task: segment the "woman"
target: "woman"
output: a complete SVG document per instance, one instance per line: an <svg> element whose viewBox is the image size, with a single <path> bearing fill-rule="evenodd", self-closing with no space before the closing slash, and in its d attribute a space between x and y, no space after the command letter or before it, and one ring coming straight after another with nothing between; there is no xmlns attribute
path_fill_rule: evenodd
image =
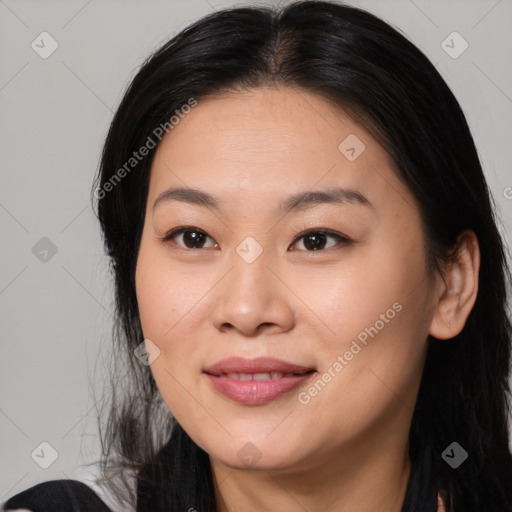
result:
<svg viewBox="0 0 512 512"><path fill-rule="evenodd" d="M510 276L489 193L467 122L454 96L429 60L397 31L366 11L329 2L296 2L282 9L238 8L215 12L185 29L148 59L132 82L115 115L104 148L94 198L115 280L117 309L116 362L119 373L111 382L113 401L103 438L103 482L122 505L141 511L187 510L191 511L270 510L505 512L512 511L512 464L508 430L511 327L506 311L506 283ZM67 492L84 511L97 507L70 489L72 482L40 483L37 501L31 501L30 489L6 502L7 509L49 503L46 485ZM50 503L64 503L62 493Z"/></svg>

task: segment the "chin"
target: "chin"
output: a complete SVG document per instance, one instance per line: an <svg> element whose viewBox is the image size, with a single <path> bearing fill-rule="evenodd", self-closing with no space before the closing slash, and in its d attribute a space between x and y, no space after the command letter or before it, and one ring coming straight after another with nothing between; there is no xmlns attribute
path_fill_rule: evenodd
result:
<svg viewBox="0 0 512 512"><path fill-rule="evenodd" d="M243 469L252 470L284 471L292 469L299 465L302 457L294 446L287 446L283 444L283 440L277 438L272 441L260 438L251 440L249 436L245 436L243 440L234 440L230 445L225 447L217 445L211 450L206 450L211 456L229 468L239 470Z"/></svg>

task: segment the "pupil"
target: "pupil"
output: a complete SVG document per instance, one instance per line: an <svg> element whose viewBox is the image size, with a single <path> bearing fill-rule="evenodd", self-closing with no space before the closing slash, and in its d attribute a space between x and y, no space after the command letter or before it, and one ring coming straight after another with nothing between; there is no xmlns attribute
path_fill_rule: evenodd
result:
<svg viewBox="0 0 512 512"><path fill-rule="evenodd" d="M308 249L317 250L321 248L325 242L325 239L326 235L321 233L317 234L308 235L304 240L304 244ZM312 243L308 243L308 241L312 241Z"/></svg>

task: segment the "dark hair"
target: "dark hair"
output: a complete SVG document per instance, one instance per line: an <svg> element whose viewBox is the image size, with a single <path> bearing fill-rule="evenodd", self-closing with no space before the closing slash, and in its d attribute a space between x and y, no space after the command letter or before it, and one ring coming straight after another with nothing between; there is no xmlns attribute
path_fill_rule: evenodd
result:
<svg viewBox="0 0 512 512"><path fill-rule="evenodd" d="M130 84L113 119L102 153L100 171L94 185L98 216L115 281L116 319L114 330L116 364L110 383L111 398L108 421L101 435L103 449L102 476L117 498L137 503L137 511L187 510L191 507L204 512L216 510L214 487L208 454L198 447L171 415L162 400L148 366L141 364L132 353L144 339L139 318L134 277L146 206L153 151L120 179L114 176L138 149L155 137L155 127L169 125L169 118L192 98L199 103L206 95L267 86L285 86L316 93L349 113L388 151L397 174L417 200L426 240L425 252L430 271L440 271L452 255L459 236L467 228L477 235L481 253L478 296L462 332L447 342L430 337L427 357L410 430L409 447L412 468L402 512L437 511L437 492L445 498L448 512L512 511L512 460L508 436L511 329L506 304L510 276L505 249L497 227L492 200L466 119L452 92L426 56L394 28L365 10L324 1L299 1L279 9L268 7L238 7L211 13L184 29L148 58ZM441 453L455 440L470 454L468 460L455 470L442 460ZM122 368L126 375L114 377Z"/></svg>

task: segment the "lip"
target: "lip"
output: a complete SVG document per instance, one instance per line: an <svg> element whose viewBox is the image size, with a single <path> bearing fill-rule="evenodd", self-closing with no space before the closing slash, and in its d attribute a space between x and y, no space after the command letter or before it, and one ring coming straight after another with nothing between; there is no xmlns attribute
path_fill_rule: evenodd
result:
<svg viewBox="0 0 512 512"><path fill-rule="evenodd" d="M272 372L291 373L305 373L315 369L315 368L303 366L278 359L266 357L261 357L252 359L248 359L240 357L231 357L217 362L203 369L203 371L211 375L220 375L224 373L268 373Z"/></svg>
<svg viewBox="0 0 512 512"><path fill-rule="evenodd" d="M204 369L204 371L215 390L233 401L246 405L262 405L278 398L294 390L309 381L316 372L315 368L310 368L281 360L269 358L246 359L238 357L222 360ZM293 373L297 375L283 377L272 380L240 380L223 375L230 373L272 373L270 372Z"/></svg>

